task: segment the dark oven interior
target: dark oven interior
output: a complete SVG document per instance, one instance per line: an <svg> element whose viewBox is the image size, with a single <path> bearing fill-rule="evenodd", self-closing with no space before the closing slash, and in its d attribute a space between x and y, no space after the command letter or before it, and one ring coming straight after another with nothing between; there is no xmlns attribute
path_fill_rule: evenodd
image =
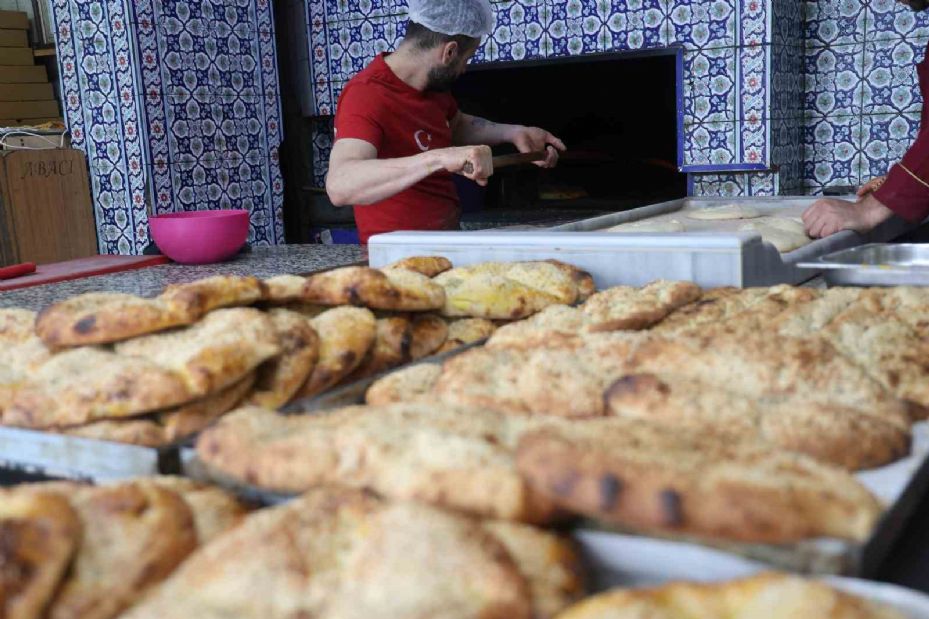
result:
<svg viewBox="0 0 929 619"><path fill-rule="evenodd" d="M456 84L454 92L462 111L498 121L543 127L562 139L568 147L557 169L543 170L531 165L499 170L484 189L465 179L457 179L465 220L495 220L528 223L535 221L576 218L617 211L685 196L687 191L686 175L678 171L679 132L678 99L678 54L669 51L634 54L625 53L551 60L473 66ZM512 146L495 147L495 154L514 152Z"/></svg>

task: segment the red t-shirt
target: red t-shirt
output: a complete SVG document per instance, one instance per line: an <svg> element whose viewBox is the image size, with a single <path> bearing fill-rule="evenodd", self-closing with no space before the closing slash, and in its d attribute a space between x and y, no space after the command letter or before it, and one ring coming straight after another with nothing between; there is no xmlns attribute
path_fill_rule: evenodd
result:
<svg viewBox="0 0 929 619"><path fill-rule="evenodd" d="M412 156L429 150L450 147L452 143L451 119L458 113L457 103L451 94L418 91L398 78L384 60L385 56L380 54L347 84L340 97L335 118L335 140L350 138L364 140L377 148L379 160ZM398 230L438 230L459 229L459 205L458 196L450 173L441 170L385 201L353 208L361 242L366 243L371 235Z"/></svg>

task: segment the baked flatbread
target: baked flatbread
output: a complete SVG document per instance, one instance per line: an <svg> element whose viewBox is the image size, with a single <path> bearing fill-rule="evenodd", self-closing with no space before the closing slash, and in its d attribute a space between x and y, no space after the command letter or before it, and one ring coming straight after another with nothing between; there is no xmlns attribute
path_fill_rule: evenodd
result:
<svg viewBox="0 0 929 619"><path fill-rule="evenodd" d="M318 362L309 378L298 393L298 397L313 397L337 385L360 365L375 342L377 333L377 322L373 313L368 309L351 307L341 307L332 309L311 320L311 324L320 338L320 349Z"/></svg>
<svg viewBox="0 0 929 619"><path fill-rule="evenodd" d="M127 294L113 293L90 293L73 297L50 306L39 314L35 323L35 332L49 348L59 348L111 343L190 324L200 317L177 311L160 299L147 299Z"/></svg>
<svg viewBox="0 0 929 619"><path fill-rule="evenodd" d="M821 582L781 574L762 574L749 578L719 583L699 583L677 582L655 588L643 589L617 589L584 600L560 615L558 619L640 619L647 617L666 619L706 619L722 617L761 619L782 619L790 617L845 619L906 619L903 614L883 605L840 592Z"/></svg>
<svg viewBox="0 0 929 619"><path fill-rule="evenodd" d="M178 374L141 357L124 357L98 348L78 348L55 355L32 372L27 382L18 384L11 395L9 404L4 411L3 424L37 429L72 426L103 419L129 417L166 409L191 401L195 397Z"/></svg>
<svg viewBox="0 0 929 619"><path fill-rule="evenodd" d="M118 484L96 487L75 487L66 495L81 520L83 535L71 569L49 610L48 619L111 619L140 599L153 587L169 575L196 548L197 538L191 510L177 493L146 483L125 482Z"/></svg>
<svg viewBox="0 0 929 619"><path fill-rule="evenodd" d="M437 256L416 256L403 259L389 265L383 270L396 269L402 269L416 272L431 278L436 276L453 268L451 261L446 258Z"/></svg>
<svg viewBox="0 0 929 619"><path fill-rule="evenodd" d="M366 392L366 404L380 406L396 403L420 400L424 396L436 397L432 393L436 381L442 373L441 365L429 363L421 363L391 373L373 383Z"/></svg>
<svg viewBox="0 0 929 619"><path fill-rule="evenodd" d="M254 392L248 397L248 403L254 405L272 409L277 409L287 404L305 383L315 367L319 358L320 338L311 325L310 320L299 314L282 309L274 309L269 314L282 350L281 355L267 361L258 367Z"/></svg>
<svg viewBox="0 0 929 619"><path fill-rule="evenodd" d="M406 269L393 269L382 271L365 267L346 267L313 275L308 279L303 295L304 302L330 306L339 305L352 305L377 309L401 311L426 311L440 309L445 301L444 290L428 277Z"/></svg>
<svg viewBox="0 0 929 619"><path fill-rule="evenodd" d="M0 615L6 619L37 619L45 616L45 611L67 569L80 542L82 525L67 499L53 493L42 492L38 487L23 487L0 490L0 554Z"/></svg>
<svg viewBox="0 0 929 619"><path fill-rule="evenodd" d="M241 403L251 391L254 383L254 374L250 374L237 383L217 393L170 410L138 417L123 419L107 419L73 427L61 428L61 432L74 436L151 447L161 447L173 444L192 436Z"/></svg>
<svg viewBox="0 0 929 619"><path fill-rule="evenodd" d="M526 581L502 544L475 521L421 505L390 502L357 490L320 489L282 506L262 510L191 557L161 588L123 616L127 619L163 619L167 617L235 617L239 619L292 619L300 616L321 619L408 619L415 617L470 619L531 619L531 599Z"/></svg>
<svg viewBox="0 0 929 619"><path fill-rule="evenodd" d="M276 492L297 493L325 485L345 485L373 490L386 497L414 500L482 516L529 522L548 522L556 515L547 501L537 501L515 470L512 456L516 438L527 421L488 410L461 408L430 403L401 403L384 407L350 407L322 415L286 416L261 409L247 408L232 413L202 434L197 443L198 458L216 475Z"/></svg>
<svg viewBox="0 0 929 619"><path fill-rule="evenodd" d="M115 349L120 356L126 358L146 359L175 372L183 378L190 392L196 396L202 397L221 390L242 379L262 363L280 354L281 348L273 325L268 315L254 308L232 308L211 312L200 322L186 329L139 338L118 344Z"/></svg>
<svg viewBox="0 0 929 619"><path fill-rule="evenodd" d="M646 531L676 532L732 541L783 543L820 536L857 540L867 539L884 508L851 474L806 457L754 442L734 442L711 435L677 432L665 424L650 424L643 419L614 418L562 425L522 434L517 453L519 470L533 487L564 508L609 522Z"/></svg>
<svg viewBox="0 0 929 619"><path fill-rule="evenodd" d="M255 277L245 276L219 275L184 284L169 285L159 297L175 313L197 319L216 309L228 307L251 305L264 299L267 293L267 289L263 282Z"/></svg>

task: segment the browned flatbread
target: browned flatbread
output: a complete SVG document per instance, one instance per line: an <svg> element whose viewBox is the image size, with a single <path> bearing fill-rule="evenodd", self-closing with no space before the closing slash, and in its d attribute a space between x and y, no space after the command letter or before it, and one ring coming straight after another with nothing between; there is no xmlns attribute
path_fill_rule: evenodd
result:
<svg viewBox="0 0 929 619"><path fill-rule="evenodd" d="M79 516L83 529L83 536L70 572L48 611L48 619L111 619L140 599L153 587L169 575L195 548L197 541L191 509L178 494L149 483L127 482L108 486L75 488L66 495Z"/></svg>
<svg viewBox="0 0 929 619"><path fill-rule="evenodd" d="M444 353L488 338L498 329L492 320L480 318L461 318L448 321L448 333L446 341L437 351L437 353Z"/></svg>
<svg viewBox="0 0 929 619"><path fill-rule="evenodd" d="M588 272L566 263L556 260L546 260L546 262L553 265L566 274L573 280L577 288L578 292L576 302L584 302L596 292L596 287L592 275Z"/></svg>
<svg viewBox="0 0 929 619"><path fill-rule="evenodd" d="M280 408L289 402L305 383L312 372L319 358L320 339L307 318L299 314L282 309L275 309L269 313L282 349L281 355L266 362L258 368L254 391L248 398L248 404L274 409Z"/></svg>
<svg viewBox="0 0 929 619"><path fill-rule="evenodd" d="M486 410L461 408L431 403L401 403L384 407L349 407L322 415L288 416L252 407L233 412L201 435L197 443L197 455L209 470L220 477L282 493L299 493L318 486L341 485L372 489L386 497L415 500L477 515L536 523L550 522L557 515L547 500L539 501L516 472L512 456L517 436L530 421Z"/></svg>
<svg viewBox="0 0 929 619"><path fill-rule="evenodd" d="M116 351L121 357L145 358L176 372L184 379L190 392L201 397L221 390L240 380L265 361L278 355L281 351L274 327L268 315L254 308L232 308L211 312L203 320L189 328L168 333L148 336L121 343L116 346Z"/></svg>
<svg viewBox="0 0 929 619"><path fill-rule="evenodd" d="M285 505L263 510L249 517L243 524L192 556L160 589L126 614L123 619L163 619L167 617L259 619L370 619L452 618L459 619L531 619L530 592L523 577L503 546L476 521L422 505L386 501L363 491L329 488L311 492Z"/></svg>
<svg viewBox="0 0 929 619"><path fill-rule="evenodd" d="M379 318L376 323L376 338L361 364L350 374L342 382L350 383L382 372L402 364L410 360L410 352L412 340L412 324L409 318L398 316L387 318Z"/></svg>
<svg viewBox="0 0 929 619"><path fill-rule="evenodd" d="M169 285L158 298L168 305L173 312L198 319L210 312L220 308L251 305L265 299L268 290L263 282L255 277L245 276L219 275L184 284Z"/></svg>
<svg viewBox="0 0 929 619"><path fill-rule="evenodd" d="M569 539L529 525L498 520L484 522L482 527L502 543L527 581L532 595L533 619L550 619L584 596L585 592L584 571L578 551Z"/></svg>
<svg viewBox="0 0 929 619"><path fill-rule="evenodd" d="M247 514L251 511L249 507L233 495L219 487L181 477L169 476L158 476L145 479L145 483L151 483L176 493L182 497L192 512L199 545L203 545L220 535L240 524Z"/></svg>
<svg viewBox="0 0 929 619"><path fill-rule="evenodd" d="M798 397L853 409L908 429L910 425L910 412L908 407L822 338L802 338L774 337L762 331L739 331L703 337L650 338L640 343L627 363L637 371L661 373L671 368L677 374L744 394L750 397ZM629 351L616 351L620 355L628 355Z"/></svg>
<svg viewBox="0 0 929 619"><path fill-rule="evenodd" d="M475 348L445 361L441 375L435 383L433 393L444 401L460 405L483 407L514 414L526 414L578 418L600 417L606 414L603 394L615 376L590 362L590 357L584 350L544 349L530 350Z"/></svg>
<svg viewBox="0 0 929 619"><path fill-rule="evenodd" d="M364 267L346 267L316 274L310 277L304 290L303 301L323 305L353 305L377 309L401 311L426 311L440 309L445 301L444 290L430 279L416 272L400 269L381 271Z"/></svg>
<svg viewBox="0 0 929 619"><path fill-rule="evenodd" d="M221 416L239 405L252 389L255 377L253 373L235 384L217 393L168 411L122 420L104 420L78 426L63 428L61 432L74 436L151 447L161 447L181 441L199 432Z"/></svg>
<svg viewBox="0 0 929 619"><path fill-rule="evenodd" d="M38 619L45 616L45 611L70 563L81 537L81 526L76 513L64 497L32 487L0 490L0 603L0 615L6 619Z"/></svg>
<svg viewBox="0 0 929 619"><path fill-rule="evenodd" d="M164 301L157 299L147 299L131 295L115 293L90 293L73 297L50 306L39 314L35 323L35 332L48 347L57 348L112 343L189 324L199 317L175 311Z"/></svg>
<svg viewBox="0 0 929 619"><path fill-rule="evenodd" d="M783 449L804 453L819 460L853 470L872 468L892 462L907 455L910 449L911 432L895 424L839 406L798 397L770 399L736 393L731 390L670 374L632 374L618 379L605 393L606 406L611 414L665 424L674 429L701 435L712 435L735 442L749 440L767 442Z"/></svg>
<svg viewBox="0 0 929 619"><path fill-rule="evenodd" d="M451 261L446 258L437 256L415 256L402 259L387 266L384 270L393 269L402 269L416 272L431 278L440 274L453 268Z"/></svg>
<svg viewBox="0 0 929 619"><path fill-rule="evenodd" d="M547 347L563 347L568 343L579 342L591 327L599 326L597 322L580 308L559 304L549 306L538 313L524 320L515 322L502 326L494 332L487 344L487 348L533 349Z"/></svg>
<svg viewBox="0 0 929 619"><path fill-rule="evenodd" d="M733 541L781 543L822 536L856 540L866 540L883 510L879 502L850 474L807 457L752 442L735 442L710 435L676 432L666 425L616 417L527 432L520 440L517 453L518 468L533 487L563 507L602 520L642 530L684 533Z"/></svg>
<svg viewBox="0 0 929 619"><path fill-rule="evenodd" d="M490 319L521 319L532 315L548 306L559 302L559 298L548 293L507 277L496 272L478 271L472 269L466 270L457 268L440 275L434 280L445 288L446 300L440 314L449 317L470 317Z"/></svg>
<svg viewBox="0 0 929 619"><path fill-rule="evenodd" d="M436 382L442 372L441 365L428 363L421 363L393 372L373 383L366 392L366 404L380 406L402 402L417 401L424 397L437 397L432 393Z"/></svg>
<svg viewBox="0 0 929 619"><path fill-rule="evenodd" d="M34 336L35 329L36 313L29 310L14 308L0 309L0 342L4 345L24 342Z"/></svg>
<svg viewBox="0 0 929 619"><path fill-rule="evenodd" d="M706 619L723 617L761 619L807 618L832 619L906 619L903 614L882 604L870 601L839 591L822 582L774 573L753 576L745 579L715 583L674 582L660 587L645 589L617 589L588 598L559 615L559 619L641 619L647 617L666 619Z"/></svg>
<svg viewBox="0 0 929 619"><path fill-rule="evenodd" d="M411 359L416 360L429 356L437 352L446 342L449 330L448 323L439 316L432 314L411 315L412 325L410 355Z"/></svg>
<svg viewBox="0 0 929 619"><path fill-rule="evenodd" d="M656 281L642 288L620 287L608 289L594 295L583 304L582 310L593 321L586 329L593 332L602 331L635 330L646 329L659 322L676 309L696 300L701 296L701 288L689 282Z"/></svg>
<svg viewBox="0 0 929 619"><path fill-rule="evenodd" d="M332 388L340 382L360 365L375 342L377 330L376 319L371 311L363 308L343 307L331 309L310 321L320 338L320 348L319 359L310 377L298 393L298 397L311 397Z"/></svg>
<svg viewBox="0 0 929 619"><path fill-rule="evenodd" d="M37 368L31 375L28 383L15 390L3 418L3 424L32 428L46 428L72 426L102 419L129 417L166 409L191 401L193 396L179 375L146 359L137 357L124 357L97 348L79 348L57 354Z"/></svg>
<svg viewBox="0 0 929 619"><path fill-rule="evenodd" d="M281 275L265 280L264 283L267 289L266 300L271 303L276 304L285 304L300 301L304 295L304 291L307 281L307 277L292 275Z"/></svg>

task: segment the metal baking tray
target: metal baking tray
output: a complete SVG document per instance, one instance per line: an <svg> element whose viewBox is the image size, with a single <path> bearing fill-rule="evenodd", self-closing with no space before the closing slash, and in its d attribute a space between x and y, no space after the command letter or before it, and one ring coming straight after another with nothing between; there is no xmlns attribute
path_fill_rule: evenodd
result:
<svg viewBox="0 0 929 619"><path fill-rule="evenodd" d="M828 285L833 286L860 286L864 287L899 286L929 286L929 245L917 244L894 244L873 243L828 254L817 259L799 264L800 267L821 270Z"/></svg>
<svg viewBox="0 0 929 619"><path fill-rule="evenodd" d="M579 546L589 580L588 585L592 591L598 592L617 587L641 587L656 586L675 581L685 581L709 583L745 578L769 569L767 565L712 549L696 546L683 551L673 542L643 538L620 540L605 534L580 531L574 537ZM926 594L899 586L839 576L824 576L821 580L845 592L894 607L910 619L929 619L929 598Z"/></svg>
<svg viewBox="0 0 929 619"><path fill-rule="evenodd" d="M866 235L845 231L785 254L779 252L756 232L739 231L738 227L745 222L713 222L727 231L718 232L617 234L602 230L621 224L666 216L683 211L737 203L753 207L764 213L797 216L816 201L815 197L784 197L770 198L685 198L567 224L543 231L403 232L376 235L369 240L369 261L371 266L380 267L400 259L416 255L438 255L448 257L457 267L494 259L502 261L559 259L589 271L600 288L622 285L643 285L658 279L692 281L704 287L736 286L745 287L801 283L816 276L818 271L801 268L799 264L833 252L871 242L888 242L915 227L895 217Z"/></svg>
<svg viewBox="0 0 929 619"><path fill-rule="evenodd" d="M663 555L660 561L673 565L697 552L715 551L734 560L753 560L759 564L798 573L867 576L877 570L929 488L929 421L914 424L912 449L908 457L883 467L856 473L856 477L888 507L870 538L864 544L832 539L813 539L791 544L780 545L723 543L675 535L665 536L661 541L651 535L646 537L631 531L603 528L591 522L584 523L576 533L579 539L606 540L613 547L622 548L621 556L612 559L623 563L623 569L633 574L639 574L650 569L636 550L642 543L662 541ZM365 392L372 383L383 376L403 368L397 368L381 375L360 381L290 406L285 411L291 414L311 414L342 407L363 404ZM251 500L266 504L276 504L289 497L226 479L212 473L198 460L193 450L183 450L181 458L185 474L221 485ZM424 363L439 363L481 343L477 343L439 356L427 358L406 366Z"/></svg>
<svg viewBox="0 0 929 619"><path fill-rule="evenodd" d="M141 476L163 474L181 474L179 450L176 445L158 449L45 432L5 427L0 427L0 470L15 471L49 478L101 482Z"/></svg>

